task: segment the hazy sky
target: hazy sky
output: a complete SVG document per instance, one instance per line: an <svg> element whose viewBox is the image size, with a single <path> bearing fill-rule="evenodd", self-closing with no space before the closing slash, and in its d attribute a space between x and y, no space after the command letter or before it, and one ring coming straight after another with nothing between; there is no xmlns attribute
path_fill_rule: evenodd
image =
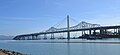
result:
<svg viewBox="0 0 120 55"><path fill-rule="evenodd" d="M68 15L79 22L82 21L86 21L90 23L95 23L103 25L119 25L120 23L120 0L0 0L0 35L14 35L14 36L18 34L29 33L39 32L45 30L59 22L59 21L63 19Z"/></svg>

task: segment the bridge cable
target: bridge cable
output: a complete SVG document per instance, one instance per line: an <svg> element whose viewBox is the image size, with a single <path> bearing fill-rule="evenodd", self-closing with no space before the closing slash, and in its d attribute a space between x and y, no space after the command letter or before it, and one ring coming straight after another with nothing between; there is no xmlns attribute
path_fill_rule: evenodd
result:
<svg viewBox="0 0 120 55"><path fill-rule="evenodd" d="M53 27L58 28L60 27L58 26L64 25L62 23L67 19L65 18L60 21L56 23L58 24L53 25Z"/></svg>
<svg viewBox="0 0 120 55"><path fill-rule="evenodd" d="M75 23L74 26L78 24L79 22L73 18L71 18L69 19ZM73 32L73 37L77 37L78 33L79 32L75 32L74 34Z"/></svg>

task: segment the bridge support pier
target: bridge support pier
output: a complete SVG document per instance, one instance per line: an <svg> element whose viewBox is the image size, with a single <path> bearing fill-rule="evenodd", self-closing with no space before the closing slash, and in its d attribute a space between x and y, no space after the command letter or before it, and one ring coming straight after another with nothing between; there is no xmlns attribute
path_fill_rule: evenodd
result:
<svg viewBox="0 0 120 55"><path fill-rule="evenodd" d="M102 37L104 36L104 29L102 27L100 30L100 35L99 33L100 37Z"/></svg>
<svg viewBox="0 0 120 55"><path fill-rule="evenodd" d="M35 35L35 39L37 40L38 39L38 35Z"/></svg>
<svg viewBox="0 0 120 55"><path fill-rule="evenodd" d="M116 35L118 35L118 28L116 28Z"/></svg>
<svg viewBox="0 0 120 55"><path fill-rule="evenodd" d="M30 40L29 36L28 35L27 40Z"/></svg>
<svg viewBox="0 0 120 55"><path fill-rule="evenodd" d="M101 28L100 31L100 37L105 37L106 39L107 35L107 29L105 29Z"/></svg>
<svg viewBox="0 0 120 55"><path fill-rule="evenodd" d="M44 40L48 39L47 38L47 35L45 33L44 35Z"/></svg>
<svg viewBox="0 0 120 55"><path fill-rule="evenodd" d="M104 34L104 29L100 29L100 35Z"/></svg>
<svg viewBox="0 0 120 55"><path fill-rule="evenodd" d="M89 36L91 36L91 30L89 30Z"/></svg>
<svg viewBox="0 0 120 55"><path fill-rule="evenodd" d="M35 40L35 38L33 34L32 36L32 40Z"/></svg>
<svg viewBox="0 0 120 55"><path fill-rule="evenodd" d="M82 31L82 36L85 35L85 30Z"/></svg>
<svg viewBox="0 0 120 55"><path fill-rule="evenodd" d="M54 39L54 34L55 33L51 34L51 38L49 39Z"/></svg>
<svg viewBox="0 0 120 55"><path fill-rule="evenodd" d="M118 34L120 37L120 28L118 28Z"/></svg>
<svg viewBox="0 0 120 55"><path fill-rule="evenodd" d="M107 29L104 29L104 33L106 36L107 32Z"/></svg>
<svg viewBox="0 0 120 55"><path fill-rule="evenodd" d="M117 28L115 28L114 31L114 35L117 35Z"/></svg>
<svg viewBox="0 0 120 55"><path fill-rule="evenodd" d="M96 30L93 30L93 35L96 36Z"/></svg>

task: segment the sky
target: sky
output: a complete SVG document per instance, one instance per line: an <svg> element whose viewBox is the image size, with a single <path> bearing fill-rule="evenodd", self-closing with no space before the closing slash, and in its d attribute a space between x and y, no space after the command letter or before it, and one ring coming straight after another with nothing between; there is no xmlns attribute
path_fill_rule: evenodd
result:
<svg viewBox="0 0 120 55"><path fill-rule="evenodd" d="M15 36L19 34L32 33L40 32L48 29L52 26L53 26L62 20L68 15L72 18L77 21L76 24L82 21L85 21L91 23L100 24L104 26L115 25L120 25L120 0L0 0L0 35L10 35ZM60 23L63 25L65 24Z"/></svg>

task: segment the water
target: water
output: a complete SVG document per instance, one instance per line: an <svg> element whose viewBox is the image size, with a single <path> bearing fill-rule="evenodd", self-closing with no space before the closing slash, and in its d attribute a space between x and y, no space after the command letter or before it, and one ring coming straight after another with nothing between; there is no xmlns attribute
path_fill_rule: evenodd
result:
<svg viewBox="0 0 120 55"><path fill-rule="evenodd" d="M8 50L12 50L20 52L29 54L30 55L120 55L120 44L93 44L87 43L89 44L83 43L40 43L43 42L65 42L68 40L46 40L40 41L42 40L38 40L30 41L32 40L27 41L29 40L25 41L27 40L24 41L20 40L22 41L8 40L0 40L0 48L6 49ZM120 40L116 39L118 40L111 39L109 40L72 40L69 42L120 42Z"/></svg>

